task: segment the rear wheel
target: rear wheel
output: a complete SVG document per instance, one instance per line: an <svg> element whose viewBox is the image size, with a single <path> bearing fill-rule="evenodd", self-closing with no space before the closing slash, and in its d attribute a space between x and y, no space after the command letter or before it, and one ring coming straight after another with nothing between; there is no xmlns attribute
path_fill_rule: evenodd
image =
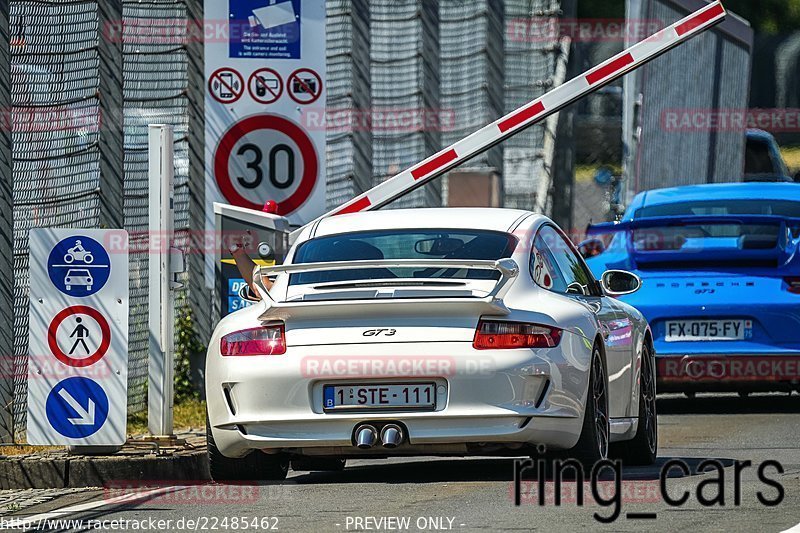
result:
<svg viewBox="0 0 800 533"><path fill-rule="evenodd" d="M217 482L236 481L284 480L288 474L289 458L283 454L267 454L256 450L242 458L228 458L219 451L214 440L208 421L207 423L207 449L210 474L212 479Z"/></svg>
<svg viewBox="0 0 800 533"><path fill-rule="evenodd" d="M642 353L642 367L638 419L638 428L635 437L631 440L620 444L620 455L624 463L632 465L649 465L655 462L657 455L657 422L656 399L656 382L654 358L652 348L646 343Z"/></svg>
<svg viewBox="0 0 800 533"><path fill-rule="evenodd" d="M608 413L608 387L605 364L599 347L595 346L592 357L588 390L581 436L575 447L571 449L568 455L580 461L587 475L596 462L608 458L610 427Z"/></svg>
<svg viewBox="0 0 800 533"><path fill-rule="evenodd" d="M291 466L294 471L334 471L339 472L345 469L346 459L323 457L307 457L296 457L291 460Z"/></svg>

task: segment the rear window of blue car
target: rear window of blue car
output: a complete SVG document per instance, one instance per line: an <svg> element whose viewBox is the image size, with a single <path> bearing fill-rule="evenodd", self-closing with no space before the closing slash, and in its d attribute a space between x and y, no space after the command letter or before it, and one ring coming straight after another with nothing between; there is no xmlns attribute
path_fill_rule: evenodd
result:
<svg viewBox="0 0 800 533"><path fill-rule="evenodd" d="M745 200L704 200L647 206L639 209L635 212L634 218L639 219L643 218L667 216L696 215L773 215L789 217L800 217L800 201L751 199Z"/></svg>
<svg viewBox="0 0 800 533"><path fill-rule="evenodd" d="M742 224L734 221L728 222L715 223L685 224L633 230L632 239L634 249L638 252L653 252L669 250L690 252L707 251L715 249L733 259L735 250L772 249L778 247L780 226L774 225ZM749 199L747 200L706 200L647 206L636 211L634 219L644 219L652 217L675 216L771 215L792 218L800 218L800 201Z"/></svg>
<svg viewBox="0 0 800 533"><path fill-rule="evenodd" d="M497 260L511 256L518 241L513 235L494 231L433 229L429 230L398 230L357 232L317 238L306 242L299 246L292 261L293 264L340 261L396 259L410 259ZM326 271L291 274L290 285L360 280L396 278L437 278L496 279L500 275L496 272L487 270L440 268L370 268L364 269Z"/></svg>

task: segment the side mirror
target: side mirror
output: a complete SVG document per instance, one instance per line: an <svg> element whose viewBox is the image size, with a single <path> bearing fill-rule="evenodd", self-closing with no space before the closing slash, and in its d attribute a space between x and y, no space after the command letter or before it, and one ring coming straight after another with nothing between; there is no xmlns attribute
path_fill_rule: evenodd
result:
<svg viewBox="0 0 800 533"><path fill-rule="evenodd" d="M800 183L800 171L799 171L794 174L794 181Z"/></svg>
<svg viewBox="0 0 800 533"><path fill-rule="evenodd" d="M251 289L249 285L245 283L240 287L238 294L241 299L246 301L255 303L262 301Z"/></svg>
<svg viewBox="0 0 800 533"><path fill-rule="evenodd" d="M587 259L602 254L606 249L604 242L599 239L589 239L581 242L577 247L578 251L583 258Z"/></svg>
<svg viewBox="0 0 800 533"><path fill-rule="evenodd" d="M609 296L615 297L622 296L634 293L640 289L642 285L641 279L633 273L620 270L609 270L602 275L601 282L604 292Z"/></svg>

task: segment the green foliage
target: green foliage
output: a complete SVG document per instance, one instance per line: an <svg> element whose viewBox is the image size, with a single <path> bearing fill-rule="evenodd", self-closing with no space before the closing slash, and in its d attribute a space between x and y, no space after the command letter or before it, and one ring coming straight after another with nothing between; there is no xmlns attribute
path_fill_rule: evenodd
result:
<svg viewBox="0 0 800 533"><path fill-rule="evenodd" d="M175 325L175 378L174 385L176 405L189 400L197 400L200 396L191 379L190 368L190 361L193 355L200 354L204 351L204 347L198 339L198 335L194 329L194 324L191 310L188 305L180 309Z"/></svg>

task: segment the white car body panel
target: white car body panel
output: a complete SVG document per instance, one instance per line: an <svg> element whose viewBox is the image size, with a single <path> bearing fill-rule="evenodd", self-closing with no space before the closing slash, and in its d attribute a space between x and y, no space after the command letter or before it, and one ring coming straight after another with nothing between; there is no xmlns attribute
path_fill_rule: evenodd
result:
<svg viewBox="0 0 800 533"><path fill-rule="evenodd" d="M511 258L520 269L500 301L487 298L496 282L491 280L466 280L458 290L474 297L437 297L437 290L452 291L453 287L420 289L416 298L400 299L361 290L335 290L333 301L297 300L321 292L309 286L289 286L289 274L279 274L266 300L221 319L210 341L206 366L206 388L210 426L218 449L227 457L242 457L256 448L269 453L352 456L473 453L484 445L514 449L542 444L556 450L574 447L581 433L593 343L602 338L608 373L612 442L635 436L641 349L649 330L645 319L633 308L608 297L574 297L547 291L534 283L529 265L533 240L542 224L553 224L545 217L520 210L459 208L374 211L326 218L303 230L287 256L286 265L291 265L298 247L311 238L380 229L476 229L512 233L520 240ZM436 411L323 412L322 385L398 383L434 382L437 386ZM565 330L560 343L555 348L476 350L472 344L480 317L555 326ZM228 333L258 327L275 320L285 321L287 353L273 356L221 357L219 340ZM360 422L399 421L409 429L407 443L395 449L360 450L353 446L353 430ZM414 372L409 376L387 368L387 361L404 364ZM373 331L394 330L391 336ZM601 321L595 311L602 306Z"/></svg>

